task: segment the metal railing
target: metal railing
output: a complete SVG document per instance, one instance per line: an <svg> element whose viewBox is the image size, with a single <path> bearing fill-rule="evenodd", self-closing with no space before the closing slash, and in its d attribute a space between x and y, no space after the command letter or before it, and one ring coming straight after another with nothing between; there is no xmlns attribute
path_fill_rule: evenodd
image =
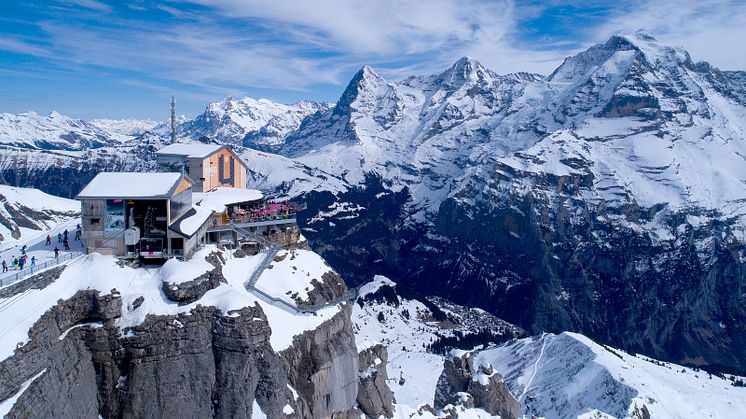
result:
<svg viewBox="0 0 746 419"><path fill-rule="evenodd" d="M10 285L35 273L38 273L51 267L57 266L64 262L75 258L84 254L82 251L72 251L67 253L63 253L58 257L48 261L32 266L28 265L24 268L0 274L0 288Z"/></svg>
<svg viewBox="0 0 746 419"><path fill-rule="evenodd" d="M359 292L359 288L354 288L348 289L346 293L339 297L331 301L309 306L300 307L285 300L275 297L256 287L256 284L261 275L270 265L282 247L275 244L258 234L252 232L238 225L231 223L227 225L232 230L244 237L257 242L267 250L261 263L251 274L245 285L248 290L267 303L280 307L297 314L312 314L324 308L331 307L344 302L355 300Z"/></svg>

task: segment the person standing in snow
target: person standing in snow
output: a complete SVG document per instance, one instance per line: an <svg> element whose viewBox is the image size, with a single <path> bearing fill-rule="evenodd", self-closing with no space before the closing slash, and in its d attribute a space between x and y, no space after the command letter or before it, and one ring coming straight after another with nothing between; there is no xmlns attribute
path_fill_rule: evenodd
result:
<svg viewBox="0 0 746 419"><path fill-rule="evenodd" d="M3 259L2 262L2 272L8 272L8 266L6 260Z"/></svg>
<svg viewBox="0 0 746 419"><path fill-rule="evenodd" d="M63 241L64 249L66 250L70 250L68 238L66 236Z"/></svg>
<svg viewBox="0 0 746 419"><path fill-rule="evenodd" d="M18 264L18 260L15 256L12 258L11 267L13 270L17 269Z"/></svg>
<svg viewBox="0 0 746 419"><path fill-rule="evenodd" d="M35 264L36 260L35 256L32 256L31 258L31 262L30 266L31 268L35 267Z"/></svg>
<svg viewBox="0 0 746 419"><path fill-rule="evenodd" d="M64 233L63 235L64 239L67 239L68 237L68 231L66 228L63 233Z"/></svg>
<svg viewBox="0 0 746 419"><path fill-rule="evenodd" d="M24 244L21 249L21 254L24 255L26 254L27 245Z"/></svg>
<svg viewBox="0 0 746 419"><path fill-rule="evenodd" d="M19 270L22 270L24 266L24 262L25 262L23 258L20 258L18 261Z"/></svg>
<svg viewBox="0 0 746 419"><path fill-rule="evenodd" d="M61 243L62 241L62 233L60 232L59 231L57 237L58 243Z"/></svg>
<svg viewBox="0 0 746 419"><path fill-rule="evenodd" d="M46 238L46 244L47 246L51 245L51 236L48 234Z"/></svg>
<svg viewBox="0 0 746 419"><path fill-rule="evenodd" d="M55 245L54 252L55 258L58 258L59 257L60 249L56 246Z"/></svg>
<svg viewBox="0 0 746 419"><path fill-rule="evenodd" d="M80 240L81 234L81 230L76 230L76 231L75 235L74 240Z"/></svg>

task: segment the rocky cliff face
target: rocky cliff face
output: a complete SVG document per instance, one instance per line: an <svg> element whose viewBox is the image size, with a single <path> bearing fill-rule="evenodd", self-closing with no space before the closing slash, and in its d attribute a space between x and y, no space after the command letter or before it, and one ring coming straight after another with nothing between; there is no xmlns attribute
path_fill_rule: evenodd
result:
<svg viewBox="0 0 746 419"><path fill-rule="evenodd" d="M270 343L272 330L262 307L258 304L224 313L216 307L199 305L189 311L173 315L149 315L137 326L119 328L117 321L124 311L136 310L144 301L139 297L124 308L122 298L116 290L100 293L95 290L79 291L70 299L60 301L37 321L29 332L29 341L19 346L13 355L0 363L0 401L18 396L7 417L136 417L140 418L181 417L250 418L257 408L271 418L290 417L317 418L354 416L358 394L358 353L352 331L349 304L316 328L294 337L291 346L278 353ZM37 285L42 287L56 279L44 276Z"/></svg>
<svg viewBox="0 0 746 419"><path fill-rule="evenodd" d="M467 352L455 352L445 359L443 371L438 381L436 389L435 408L443 409L448 405L466 404L466 407L473 407L482 408L487 412L505 419L514 419L521 416L521 406L518 400L514 397L501 375L488 364L479 365L476 369L471 354Z"/></svg>
<svg viewBox="0 0 746 419"><path fill-rule="evenodd" d="M388 353L386 347L379 343L364 349L359 353L358 393L357 398L359 409L369 417L376 418L383 416L386 417L392 417L394 413L393 406L395 402L394 395L387 383L388 377L387 369Z"/></svg>

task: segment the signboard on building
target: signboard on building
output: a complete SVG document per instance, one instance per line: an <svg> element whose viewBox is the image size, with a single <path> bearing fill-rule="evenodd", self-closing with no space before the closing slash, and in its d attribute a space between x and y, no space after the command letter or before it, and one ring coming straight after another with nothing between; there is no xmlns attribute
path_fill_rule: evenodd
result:
<svg viewBox="0 0 746 419"><path fill-rule="evenodd" d="M106 201L106 207L105 218L104 233L106 237L117 236L121 236L124 234L125 224L125 204L123 199L110 199Z"/></svg>

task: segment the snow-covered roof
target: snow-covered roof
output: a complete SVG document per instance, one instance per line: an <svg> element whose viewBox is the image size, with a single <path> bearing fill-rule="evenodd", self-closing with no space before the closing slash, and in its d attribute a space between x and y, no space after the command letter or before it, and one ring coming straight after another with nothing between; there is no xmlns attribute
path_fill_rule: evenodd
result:
<svg viewBox="0 0 746 419"><path fill-rule="evenodd" d="M202 226L207 222L212 212L211 210L197 206L193 206L181 217L170 225L169 229L179 234L188 238L194 235L199 229Z"/></svg>
<svg viewBox="0 0 746 419"><path fill-rule="evenodd" d="M225 210L226 205L234 204L238 203L255 201L263 198L263 194L258 190L238 188L226 188L222 187L203 193L193 193L193 201L197 203L200 207L217 212L221 212Z"/></svg>
<svg viewBox="0 0 746 419"><path fill-rule="evenodd" d="M204 158L216 152L224 146L216 144L188 143L175 143L162 148L155 153L158 155L174 155L183 156L191 158Z"/></svg>
<svg viewBox="0 0 746 419"><path fill-rule="evenodd" d="M90 198L148 198L169 197L173 189L177 186L183 175L180 173L155 173L133 172L101 172L78 194L77 199Z"/></svg>

